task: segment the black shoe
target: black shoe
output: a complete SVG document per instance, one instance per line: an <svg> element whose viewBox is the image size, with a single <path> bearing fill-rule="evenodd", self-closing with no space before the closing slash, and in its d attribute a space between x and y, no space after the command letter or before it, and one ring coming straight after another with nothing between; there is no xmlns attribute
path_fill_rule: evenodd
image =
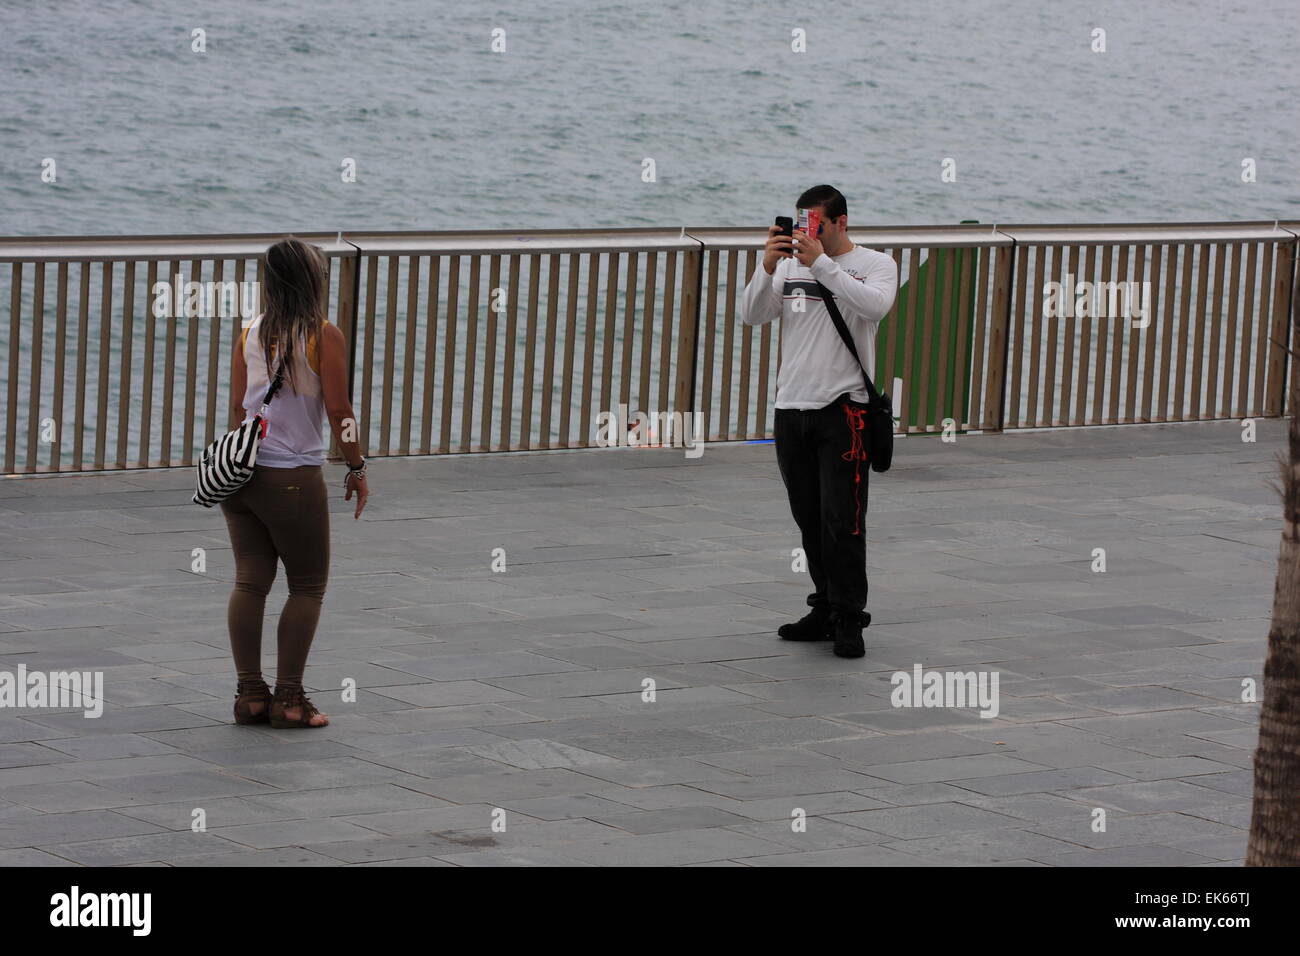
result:
<svg viewBox="0 0 1300 956"><path fill-rule="evenodd" d="M860 658L865 656L865 645L862 633L863 628L869 625L871 618L869 613L863 612L857 620L836 616L832 623L833 651L835 655L845 658Z"/></svg>
<svg viewBox="0 0 1300 956"><path fill-rule="evenodd" d="M831 639L831 614L829 608L815 606L808 614L798 621L781 625L778 630L778 635L781 639L793 641L818 641Z"/></svg>

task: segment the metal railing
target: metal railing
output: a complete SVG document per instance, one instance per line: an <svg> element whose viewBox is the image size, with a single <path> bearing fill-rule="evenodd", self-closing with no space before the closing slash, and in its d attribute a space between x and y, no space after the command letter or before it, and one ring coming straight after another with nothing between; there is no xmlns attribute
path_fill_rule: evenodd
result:
<svg viewBox="0 0 1300 956"><path fill-rule="evenodd" d="M739 322L739 294L758 264L764 229L628 229L603 231L299 234L324 248L330 264L330 313L350 344L352 393L367 456L591 447L602 411L696 412L708 440L769 439L780 349L779 323L753 328ZM877 380L894 390L901 429L910 432L1201 420L1284 414L1287 375L1297 373L1276 344L1297 337L1295 282L1299 222L1154 225L852 228L854 241L892 255L900 271L900 293L877 338ZM192 465L202 447L229 425L229 361L242 322L201 297L176 309L174 281L243 288L261 279L257 257L278 235L188 237L0 239L0 307L8 300L8 322L0 322L2 474ZM1083 310L1047 308L1049 283L1092 282L1112 299ZM1149 290L1147 322L1115 313L1116 282ZM169 282L167 308L155 309L159 281Z"/></svg>
<svg viewBox="0 0 1300 956"><path fill-rule="evenodd" d="M1188 421L1282 415L1287 371L1285 351L1271 342L1290 342L1297 232L1280 223L1073 227L1000 226L998 230L1015 241L1015 264L1008 262L1010 307L993 318L1008 343L1007 384L1001 427ZM1117 316L1043 316L1044 284L1068 275L1112 288L1111 283L1150 283L1149 315L1145 327Z"/></svg>

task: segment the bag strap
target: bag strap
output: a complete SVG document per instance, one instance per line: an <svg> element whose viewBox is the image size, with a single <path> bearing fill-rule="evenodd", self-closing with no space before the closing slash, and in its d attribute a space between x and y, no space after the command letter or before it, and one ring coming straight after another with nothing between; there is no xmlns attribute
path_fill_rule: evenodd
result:
<svg viewBox="0 0 1300 956"><path fill-rule="evenodd" d="M276 373L261 403L261 412L264 412L271 401L282 385L284 373L284 363L282 359L278 365Z"/></svg>
<svg viewBox="0 0 1300 956"><path fill-rule="evenodd" d="M259 414L264 413L269 404L282 385L285 366L284 360L282 358L277 365L276 372L262 400ZM241 351L247 348L247 337L250 326L246 326L242 331L239 340Z"/></svg>
<svg viewBox="0 0 1300 956"><path fill-rule="evenodd" d="M879 403L880 396L864 366L858 352L856 345L838 308L833 293L819 281L814 280L821 294L823 302L827 309L839 335L849 350L861 370L871 403Z"/></svg>

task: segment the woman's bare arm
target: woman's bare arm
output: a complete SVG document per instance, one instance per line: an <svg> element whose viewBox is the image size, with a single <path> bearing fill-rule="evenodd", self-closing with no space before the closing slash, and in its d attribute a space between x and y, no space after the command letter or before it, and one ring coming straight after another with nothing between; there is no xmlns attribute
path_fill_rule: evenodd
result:
<svg viewBox="0 0 1300 956"><path fill-rule="evenodd" d="M359 466L363 460L359 442L359 427L349 398L347 384L347 349L345 339L337 326L326 324L320 339L320 374L324 403L337 444L345 460L352 466ZM358 499L354 517L359 517L368 497L368 486L364 475L348 475L346 500L351 500L353 492L357 493Z"/></svg>
<svg viewBox="0 0 1300 956"><path fill-rule="evenodd" d="M243 352L243 335L236 340L231 366L231 389L230 426L232 430L241 424L245 416L245 411L242 405L247 385L247 370Z"/></svg>

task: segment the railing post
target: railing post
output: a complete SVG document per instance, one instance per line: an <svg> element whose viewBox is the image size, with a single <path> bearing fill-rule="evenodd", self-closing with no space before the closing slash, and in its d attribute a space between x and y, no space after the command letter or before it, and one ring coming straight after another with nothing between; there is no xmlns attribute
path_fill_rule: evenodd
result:
<svg viewBox="0 0 1300 956"><path fill-rule="evenodd" d="M21 342L22 262L15 262L10 266L11 286L9 353L8 358L8 375L5 420L5 442L3 464L3 474L15 473L19 364Z"/></svg>
<svg viewBox="0 0 1300 956"><path fill-rule="evenodd" d="M360 249L348 240L344 240L356 251L355 255L348 258L340 257L339 293L337 313L340 330L344 336L348 347L348 398L352 401L355 367L357 309L361 256ZM331 461L342 461L342 454L336 438L332 436L328 456Z"/></svg>
<svg viewBox="0 0 1300 956"><path fill-rule="evenodd" d="M1296 314L1300 309L1300 298L1296 294L1296 287L1300 279L1300 256L1296 256L1300 248L1300 237L1292 239L1289 244L1292 269L1291 280L1288 285L1289 307L1287 311L1288 319L1288 332L1283 341L1290 341L1292 352L1289 370L1284 379L1284 396L1283 409L1293 415L1297 414L1297 410L1291 404L1291 383L1296 382L1300 372L1300 359L1296 358L1300 351L1300 324Z"/></svg>
<svg viewBox="0 0 1300 956"><path fill-rule="evenodd" d="M1013 277L1013 266L1016 247L1013 243L1009 245L996 247L994 275L994 292L990 325L988 351L990 366L987 380L984 406L986 420L991 410L996 410L995 424L983 430L1001 433L1004 425L1005 415L1011 299L1010 290Z"/></svg>
<svg viewBox="0 0 1300 956"><path fill-rule="evenodd" d="M357 252L351 259L351 267L341 269L338 309L341 329L348 344L348 397L352 401L355 371L356 337L361 261L362 257L360 248L349 240L343 239Z"/></svg>
<svg viewBox="0 0 1300 956"><path fill-rule="evenodd" d="M1277 244L1278 263L1274 271L1273 310L1270 347L1267 368L1267 388L1264 412L1266 417L1280 417L1286 406L1287 354L1284 345L1289 341L1288 330L1292 303L1293 269L1295 258L1295 239L1290 242Z"/></svg>
<svg viewBox="0 0 1300 956"><path fill-rule="evenodd" d="M684 265L682 281L682 294L677 346L673 406L674 411L696 414L696 368L698 361L698 332L700 313L703 243L700 248L684 252Z"/></svg>

